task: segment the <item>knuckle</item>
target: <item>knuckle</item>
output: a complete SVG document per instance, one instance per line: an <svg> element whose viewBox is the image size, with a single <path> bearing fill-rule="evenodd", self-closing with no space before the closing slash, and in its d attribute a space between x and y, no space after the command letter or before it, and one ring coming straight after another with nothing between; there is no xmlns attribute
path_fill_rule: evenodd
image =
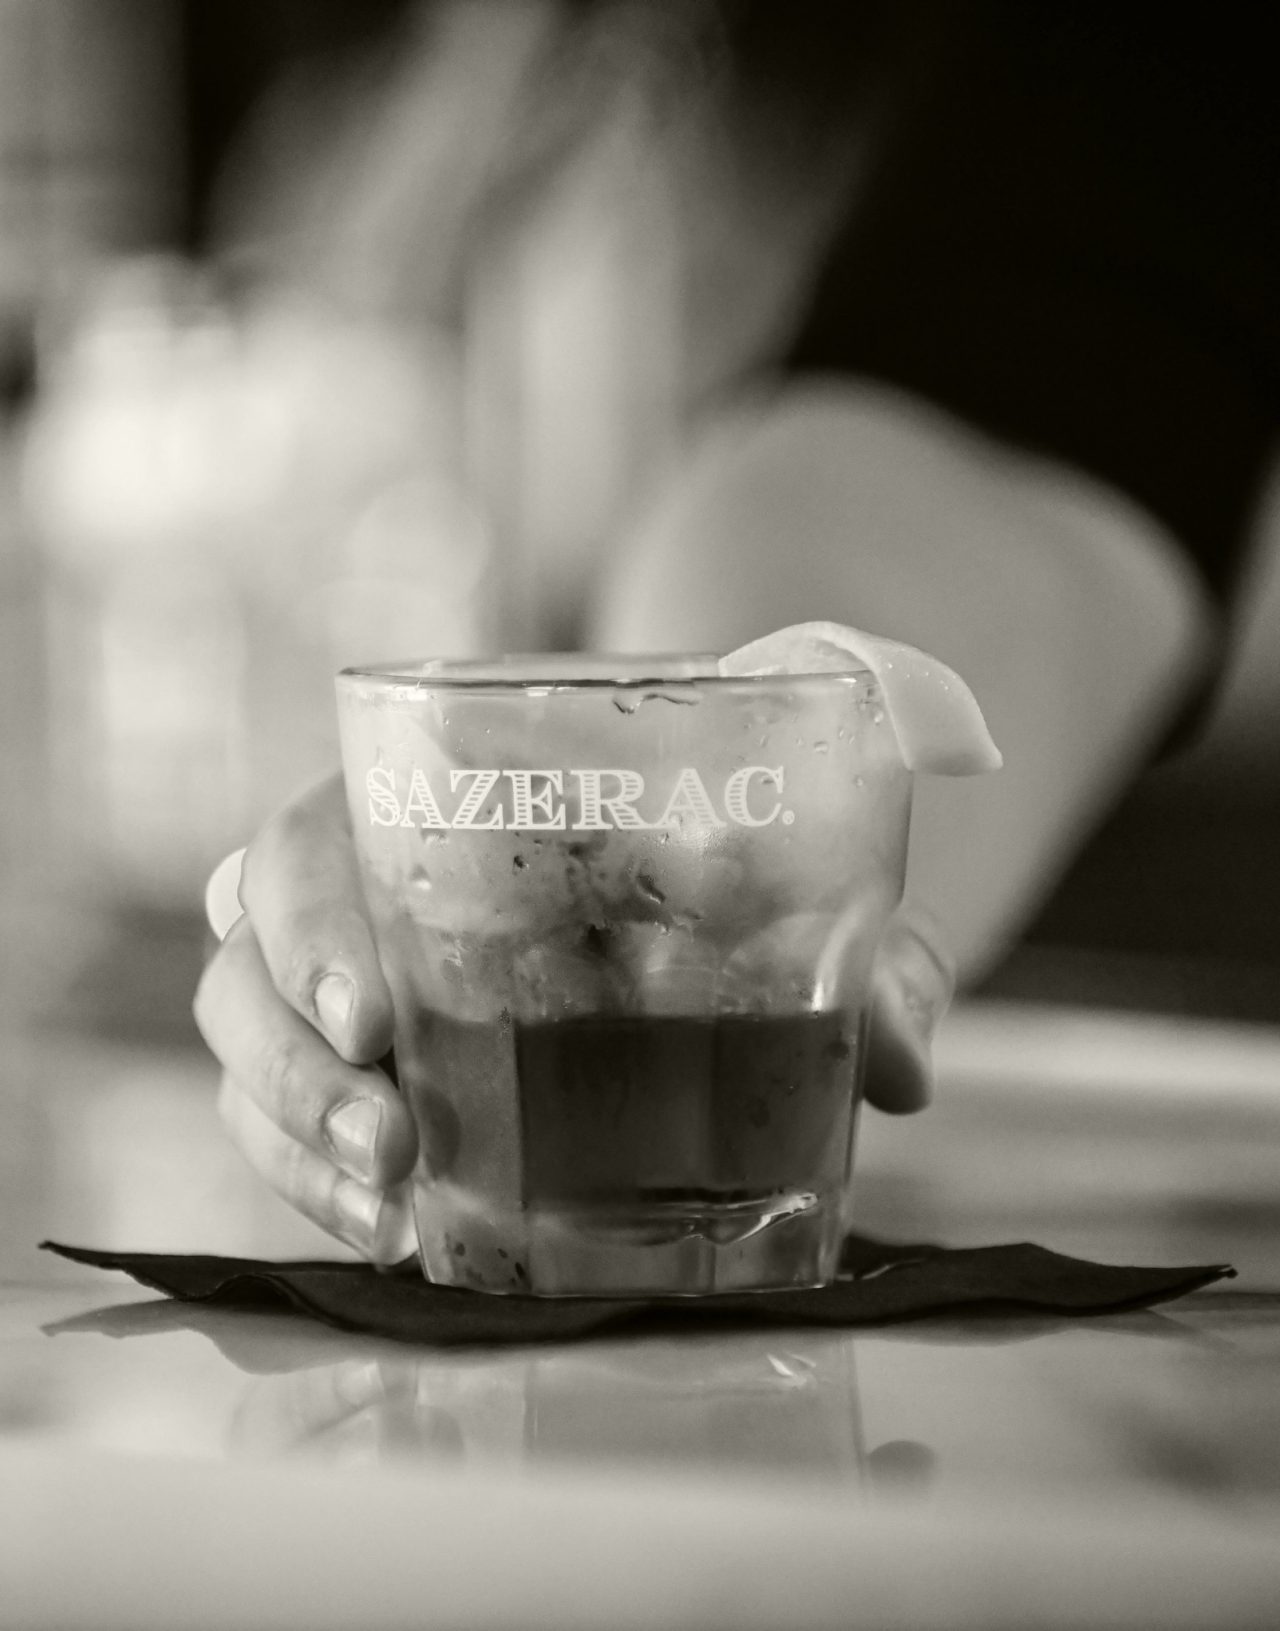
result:
<svg viewBox="0 0 1280 1631"><path fill-rule="evenodd" d="M247 846L242 859L239 889L240 904L251 915L255 904L261 900L270 875L279 865L282 859L304 848L313 830L314 823L305 800L295 800L284 806L269 817Z"/></svg>
<svg viewBox="0 0 1280 1631"><path fill-rule="evenodd" d="M254 1098L276 1127L304 1147L308 1154L317 1153L329 1159L330 1149L326 1136L325 1118L343 1091L341 1083L319 1068L314 1044L306 1037L284 1037L269 1047L262 1056Z"/></svg>
<svg viewBox="0 0 1280 1631"><path fill-rule="evenodd" d="M278 958L274 976L278 989L299 1009L308 1013L313 1012L314 993L321 979L329 970L329 959L312 931L303 923L295 926L288 938L288 944Z"/></svg>
<svg viewBox="0 0 1280 1631"><path fill-rule="evenodd" d="M283 1037L267 1046L260 1057L257 1074L260 1097L272 1118L280 1125L290 1129L298 1126L301 1107L305 1105L305 1075L301 1067L302 1046L295 1038Z"/></svg>
<svg viewBox="0 0 1280 1631"><path fill-rule="evenodd" d="M315 1000L321 981L331 974L343 974L353 983L356 995L353 1012L359 1015L363 1034L372 1025L376 1032L384 1017L379 991L377 959L369 929L358 911L341 905L312 905L295 914L271 951L273 981L283 998L314 1025L322 1025Z"/></svg>

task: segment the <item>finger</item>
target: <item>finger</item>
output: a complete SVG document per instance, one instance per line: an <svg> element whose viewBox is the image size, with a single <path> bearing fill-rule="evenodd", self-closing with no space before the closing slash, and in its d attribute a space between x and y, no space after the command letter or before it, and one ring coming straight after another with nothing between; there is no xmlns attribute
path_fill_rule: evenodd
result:
<svg viewBox="0 0 1280 1631"><path fill-rule="evenodd" d="M331 1368L322 1367L318 1370L307 1370L255 1377L233 1412L228 1434L229 1445L238 1453L274 1459L306 1447L314 1435L349 1414L349 1408L341 1400L328 1398Z"/></svg>
<svg viewBox="0 0 1280 1631"><path fill-rule="evenodd" d="M388 1358L358 1358L334 1366L293 1373L286 1379L291 1385L279 1411L280 1449L305 1449L328 1455L344 1454L355 1442L375 1453L398 1448L394 1428L411 1423L417 1391L417 1367L410 1362ZM393 1430L388 1443L386 1428Z"/></svg>
<svg viewBox="0 0 1280 1631"><path fill-rule="evenodd" d="M194 1011L199 1028L220 1062L267 1118L289 1138L373 1189L383 1189L407 1177L417 1153L417 1138L409 1108L385 1075L377 1068L352 1065L335 1054L321 1035L284 1001L272 982L249 920L243 919L232 930L205 972L197 992Z"/></svg>
<svg viewBox="0 0 1280 1631"><path fill-rule="evenodd" d="M892 1114L912 1113L925 1107L933 1097L934 1075L932 1056L933 1037L950 1004L955 984L955 969L935 924L917 909L894 916L882 941L875 967L866 1072L866 1097L873 1106Z"/></svg>
<svg viewBox="0 0 1280 1631"><path fill-rule="evenodd" d="M408 1184L380 1191L359 1182L328 1159L290 1137L264 1113L252 1095L228 1072L219 1091L218 1110L229 1135L254 1170L284 1199L327 1232L376 1265L393 1265L414 1254L416 1243Z"/></svg>
<svg viewBox="0 0 1280 1631"><path fill-rule="evenodd" d="M257 1376L234 1412L228 1438L235 1449L272 1458L312 1447L318 1440L322 1449L325 1437L350 1417L375 1407L387 1390L381 1386L382 1363L378 1360L359 1358L331 1366L312 1366L278 1374Z"/></svg>
<svg viewBox="0 0 1280 1631"><path fill-rule="evenodd" d="M392 1001L378 961L359 880L341 778L336 775L292 802L263 828L245 853L239 891L276 989L299 1014L320 1029L342 1057L353 1063L370 1063L388 1052L392 1041Z"/></svg>

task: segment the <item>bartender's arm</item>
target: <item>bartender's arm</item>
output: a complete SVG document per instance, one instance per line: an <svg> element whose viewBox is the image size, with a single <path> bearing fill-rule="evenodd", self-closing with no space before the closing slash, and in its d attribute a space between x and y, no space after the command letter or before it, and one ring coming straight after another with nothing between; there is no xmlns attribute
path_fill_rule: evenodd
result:
<svg viewBox="0 0 1280 1631"><path fill-rule="evenodd" d="M729 650L772 627L821 618L865 628L928 650L963 674L975 692L1006 765L995 777L916 779L906 909L937 925L965 984L979 977L1007 950L1092 827L1147 762L1201 673L1212 625L1206 597L1183 554L1160 524L1127 497L1079 471L1007 448L923 402L881 386L834 378L793 384L716 425L617 556L598 603L595 643L604 649Z"/></svg>

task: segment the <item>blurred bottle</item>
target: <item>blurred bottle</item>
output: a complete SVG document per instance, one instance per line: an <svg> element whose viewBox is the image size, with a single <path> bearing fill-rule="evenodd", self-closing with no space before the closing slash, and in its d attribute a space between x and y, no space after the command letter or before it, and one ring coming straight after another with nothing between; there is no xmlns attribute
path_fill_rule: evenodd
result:
<svg viewBox="0 0 1280 1631"><path fill-rule="evenodd" d="M419 651L471 652L481 643L477 607L488 554L484 529L450 470L455 416L449 361L424 342L278 292L241 307L226 300L210 273L184 261L157 257L120 263L95 277L65 320L52 324L24 458L26 498L46 555L52 810L65 887L100 930L91 1004L107 1020L145 1015L184 1028L198 964L202 883L215 863L289 794L337 764L331 676L341 665Z"/></svg>
<svg viewBox="0 0 1280 1631"><path fill-rule="evenodd" d="M162 903L186 891L203 855L233 828L243 799L243 643L236 606L216 551L200 443L218 406L190 389L194 374L216 373L231 342L225 325L199 289L155 267L94 284L92 300L61 345L42 359L41 397L26 444L26 491L45 554L53 794L61 828L87 861L85 882Z"/></svg>
<svg viewBox="0 0 1280 1631"><path fill-rule="evenodd" d="M174 279L119 277L90 281L80 302L45 309L38 395L24 441L25 512L41 547L46 706L45 846L53 859L54 889L44 905L54 935L57 1017L114 1029L168 1029L161 1012L177 1002L165 989L165 974L180 964L193 974L198 938L192 901L203 860L236 828L245 801L244 640L233 592L209 544L207 506L201 505L197 421L208 404L189 400L174 386L196 360L207 370L226 347L227 337L197 293Z"/></svg>

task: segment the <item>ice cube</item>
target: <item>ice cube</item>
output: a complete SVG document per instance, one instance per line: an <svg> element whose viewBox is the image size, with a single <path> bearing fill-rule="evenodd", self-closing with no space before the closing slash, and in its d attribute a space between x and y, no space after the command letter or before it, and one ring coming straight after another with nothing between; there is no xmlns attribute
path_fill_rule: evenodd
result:
<svg viewBox="0 0 1280 1631"><path fill-rule="evenodd" d="M651 923L627 923L618 932L619 947L628 971L631 988L631 1006L635 1012L653 1015L707 1017L719 1011L720 979L720 948L710 937Z"/></svg>

